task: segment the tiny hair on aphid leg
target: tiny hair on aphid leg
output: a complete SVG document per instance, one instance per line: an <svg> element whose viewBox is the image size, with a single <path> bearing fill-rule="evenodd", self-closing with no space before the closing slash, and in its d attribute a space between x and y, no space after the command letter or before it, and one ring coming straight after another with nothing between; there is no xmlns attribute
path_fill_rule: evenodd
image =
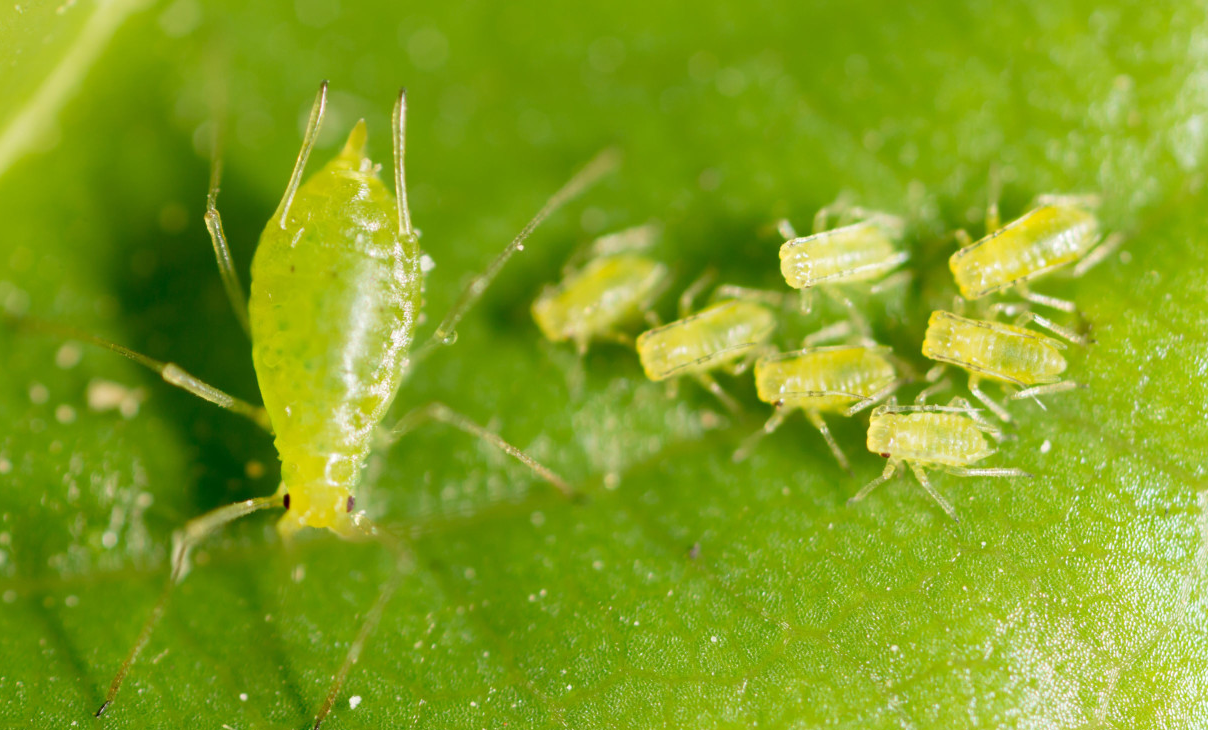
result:
<svg viewBox="0 0 1208 730"><path fill-rule="evenodd" d="M281 510L276 529L284 542L303 529L329 529L344 540L373 539L395 556L394 569L363 618L313 722L317 729L328 716L410 562L406 543L371 522L357 507L356 495L366 460L408 370L422 305L423 257L407 204L404 169L406 94L399 91L392 119L394 164L393 195L366 154L367 129L363 120L354 125L341 151L305 180L306 169L326 112L328 83L322 82L311 109L303 141L281 201L262 233L251 265L250 296L245 296L233 263L217 204L222 169L219 144L214 145L205 220L228 299L251 338L252 359L264 407L252 405L196 378L175 363L163 362L91 335L29 317L3 316L21 329L58 335L106 348L158 373L165 382L254 421L274 436L281 463L281 484L273 494L226 505L194 517L174 533L167 582L112 680L96 715L107 713L167 609L174 587L188 576L193 550L234 520L269 509ZM557 191L512 241L462 293L425 347L449 342L457 324L539 223L616 166L618 153L605 150ZM433 403L404 415L394 439L428 419L448 424L508 454L565 497L574 494L564 479L500 436L442 404Z"/></svg>

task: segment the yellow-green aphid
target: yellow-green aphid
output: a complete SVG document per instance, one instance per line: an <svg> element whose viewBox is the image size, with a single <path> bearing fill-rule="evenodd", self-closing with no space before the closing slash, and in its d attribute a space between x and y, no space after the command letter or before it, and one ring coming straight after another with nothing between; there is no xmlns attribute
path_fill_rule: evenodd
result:
<svg viewBox="0 0 1208 730"><path fill-rule="evenodd" d="M553 342L573 341L581 354L585 353L591 340L600 339L631 343L632 339L618 329L643 315L666 286L669 272L667 266L638 252L649 247L658 231L653 225L645 225L599 238L592 247L593 257L580 268L568 271L560 283L546 287L532 306L533 316L544 336Z"/></svg>
<svg viewBox="0 0 1208 730"><path fill-rule="evenodd" d="M1060 376L1066 369L1067 363L1061 352L1065 345L1057 340L1019 326L990 321L970 319L943 311L934 311L930 317L922 348L922 354L929 359L958 366L969 372L969 391L1005 422L1011 419L1005 408L985 394L979 387L982 378L1022 388L1011 395L1012 400L1059 392L1078 387L1074 381L1061 381Z"/></svg>
<svg viewBox="0 0 1208 730"><path fill-rule="evenodd" d="M996 450L986 438L986 434L996 437L1002 436L997 429L983 420L962 399L956 399L948 406L880 406L872 413L867 439L867 449L889 460L882 474L867 485L849 500L849 504L863 499L875 488L893 476L903 463L909 466L922 486L951 518L958 520L953 506L933 488L926 476L926 468L935 468L955 476L1030 477L1029 473L1013 468L967 468L994 454Z"/></svg>
<svg viewBox="0 0 1208 730"><path fill-rule="evenodd" d="M1118 232L1104 239L1101 233L1099 221L1091 209L1098 201L1092 196L1040 196L1038 206L1003 227L999 227L997 204L991 203L987 215L987 236L973 243L963 231L957 232L963 247L950 257L949 265L962 296L972 301L1014 287L1022 297L1036 303L1071 312L1076 310L1072 302L1030 292L1028 281L1075 262L1079 262L1072 274L1079 277L1115 250L1124 239Z"/></svg>
<svg viewBox="0 0 1208 730"><path fill-rule="evenodd" d="M316 729L331 711L341 687L398 584L407 556L404 546L355 510L354 496L366 458L409 365L436 346L453 342L456 324L540 221L613 165L613 155L602 155L564 186L483 273L473 279L425 345L417 351L410 350L419 318L424 270L417 233L411 224L403 179L405 96L400 93L394 112L394 196L378 176L378 169L365 154L366 126L358 121L341 152L303 184L301 179L325 111L327 83L323 83L313 108L302 147L283 200L263 231L252 265L251 297L246 303L234 269L216 205L219 171L216 157L206 217L226 289L251 338L253 362L265 406L263 410L239 401L169 363L160 363L116 345L89 338L157 370L168 382L271 427L281 461L282 482L276 494L221 507L192 520L174 535L169 588L186 577L191 549L228 522L266 508L285 508L277 529L286 540L305 527L326 528L345 538L374 538L393 550L399 567L368 611L315 719ZM426 420L442 421L496 445L565 492L570 488L557 476L495 434L436 402L409 412L388 435L396 437ZM170 590L164 592L111 685L98 716L110 705L163 612Z"/></svg>
<svg viewBox="0 0 1208 730"><path fill-rule="evenodd" d="M838 203L820 210L815 217L812 236L798 237L788 221L780 221L780 231L788 240L779 249L781 272L789 286L802 291L802 310L809 311L809 294L813 287L822 286L823 291L837 298L852 311L857 323L863 323L851 302L836 293L832 287L836 285L875 281L883 278L908 259L908 253L899 249L906 225L900 218L888 214L851 207ZM828 229L829 217L833 211L841 212L840 221L846 221L845 225Z"/></svg>
<svg viewBox="0 0 1208 730"><path fill-rule="evenodd" d="M735 461L745 458L760 438L775 431L794 410L800 409L823 436L842 468L850 473L849 462L829 430L822 414L829 413L851 416L887 397L901 384L889 356L892 350L884 346L855 346L841 345L812 348L762 357L755 364L754 372L757 391L759 399L775 406L775 411L763 428L753 434L734 455Z"/></svg>
<svg viewBox="0 0 1208 730"><path fill-rule="evenodd" d="M646 376L653 381L662 381L687 376L693 377L712 393L729 409L736 412L739 406L712 377L711 371L725 368L733 374L742 372L763 349L776 327L776 319L772 310L753 297L732 298L712 305L692 315L687 314L697 287L704 282L703 278L686 291L680 302L680 319L644 332L638 336L635 345Z"/></svg>

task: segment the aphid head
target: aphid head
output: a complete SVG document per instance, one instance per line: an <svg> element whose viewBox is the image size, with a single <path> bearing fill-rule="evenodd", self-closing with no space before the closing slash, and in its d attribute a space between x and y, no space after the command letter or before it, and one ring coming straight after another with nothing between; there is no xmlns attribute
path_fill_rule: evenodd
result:
<svg viewBox="0 0 1208 730"><path fill-rule="evenodd" d="M303 528L328 528L344 537L352 537L358 534L354 519L355 499L347 489L325 485L317 487L305 487L288 489L282 497L282 506L286 509L277 526L279 532L286 541Z"/></svg>

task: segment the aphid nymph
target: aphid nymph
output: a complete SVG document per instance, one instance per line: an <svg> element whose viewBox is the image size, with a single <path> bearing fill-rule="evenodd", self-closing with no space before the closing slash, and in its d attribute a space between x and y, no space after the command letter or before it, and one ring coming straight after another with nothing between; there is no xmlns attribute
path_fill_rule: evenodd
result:
<svg viewBox="0 0 1208 730"><path fill-rule="evenodd" d="M815 217L812 235L799 238L787 219L779 223L780 232L788 239L779 249L781 273L790 287L802 291L802 311L810 311L810 292L815 287L837 299L847 307L857 325L864 329L862 317L851 302L835 290L836 285L876 281L884 278L908 259L908 253L899 249L905 228L905 222L896 216L849 206L841 202L819 210ZM831 213L838 213L843 225L828 229Z"/></svg>
<svg viewBox="0 0 1208 730"><path fill-rule="evenodd" d="M714 370L725 369L734 374L742 372L763 351L777 324L774 312L763 303L756 292L732 287L718 289L735 292L738 296L716 303L694 314L689 314L694 297L708 281L707 274L687 289L680 300L680 319L644 332L638 336L635 345L645 374L652 381L665 381L687 376L695 379L711 392L731 411L738 411L738 405L721 387L711 375Z"/></svg>
<svg viewBox="0 0 1208 730"><path fill-rule="evenodd" d="M962 399L955 399L947 406L924 405L906 406L887 405L876 408L871 416L867 439L867 449L889 460L882 474L864 487L849 500L849 504L863 499L878 486L889 479L904 463L909 466L922 486L950 517L958 521L954 507L931 485L926 475L926 468L939 469L955 476L1028 477L1032 475L1015 468L968 468L973 464L995 454L995 449L986 439L985 435L1000 436L999 430L979 417Z"/></svg>
<svg viewBox="0 0 1208 730"><path fill-rule="evenodd" d="M759 399L775 406L775 411L763 428L751 435L733 457L739 461L747 456L761 437L776 430L793 411L800 408L813 426L820 431L841 467L850 473L849 462L828 428L822 413L832 413L851 416L890 396L900 384L889 356L890 348L882 346L839 346L813 348L763 357L754 364L755 381Z"/></svg>
<svg viewBox="0 0 1208 730"><path fill-rule="evenodd" d="M591 340L604 340L632 344L632 337L622 332L621 327L645 314L666 287L669 272L666 265L643 254L656 238L659 229L652 223L599 238L590 248L590 258L582 267L569 269L560 283L546 287L532 306L533 317L545 338L555 342L572 340L580 354L585 353Z"/></svg>
<svg viewBox="0 0 1208 730"><path fill-rule="evenodd" d="M1119 232L1103 238L1098 219L1091 209L1097 205L1097 197L1048 195L1037 198L1037 206L1012 222L1000 228L996 202L990 205L987 216L987 236L973 243L963 231L956 232L962 247L950 257L949 265L962 296L973 301L1014 287L1021 297L1035 303L1070 312L1076 311L1073 302L1032 292L1027 285L1030 281L1077 261L1073 273L1075 277L1080 276L1105 258L1121 244L1124 238Z"/></svg>
<svg viewBox="0 0 1208 730"><path fill-rule="evenodd" d="M1005 422L1011 420L1007 410L980 389L980 382L985 379L1020 388L1010 398L1019 399L1054 393L1078 387L1077 383L1059 379L1068 366L1061 351L1066 346L1059 341L1023 327L991 321L970 319L945 311L934 311L930 316L922 347L922 354L929 359L957 366L969 372L969 391ZM935 379L939 372L934 370L928 379Z"/></svg>
<svg viewBox="0 0 1208 730"><path fill-rule="evenodd" d="M410 221L404 178L405 95L400 93L393 117L394 195L383 183L365 153L366 127L362 120L353 129L339 155L303 183L302 176L325 112L327 84L321 85L295 167L281 203L263 231L252 266L251 295L247 302L233 268L216 203L219 175L216 157L206 217L226 289L251 338L253 361L265 408L249 405L193 377L174 364L159 362L86 334L83 339L114 350L156 370L167 382L250 418L272 431L281 462L282 482L275 494L221 507L192 520L174 535L169 587L186 577L191 550L227 523L263 509L284 508L277 529L286 540L303 528L326 528L345 538L374 538L394 551L399 567L368 612L315 720L317 728L331 711L343 683L401 578L407 549L356 510L355 494L365 459L410 365L435 347L452 342L456 325L534 228L555 208L574 196L614 165L614 154L604 153L568 182L488 267L472 280L428 341L416 351L411 348L419 318L423 272L418 236ZM560 478L493 433L437 402L411 411L391 433L399 435L430 419L446 423L491 443L515 457L565 493L569 488ZM113 681L97 716L109 707L163 612L169 591L164 591Z"/></svg>

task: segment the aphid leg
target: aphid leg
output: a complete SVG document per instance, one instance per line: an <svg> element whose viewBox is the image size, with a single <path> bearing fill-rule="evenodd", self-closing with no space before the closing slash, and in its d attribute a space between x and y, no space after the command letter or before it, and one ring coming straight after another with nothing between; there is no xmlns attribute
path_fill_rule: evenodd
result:
<svg viewBox="0 0 1208 730"><path fill-rule="evenodd" d="M391 428L387 431L386 446L391 445L428 420L435 420L457 428L490 444L515 458L525 465L539 477L552 485L566 497L574 496L574 490L558 475L498 435L439 402L431 402L426 405L416 408L406 414Z"/></svg>
<svg viewBox="0 0 1208 730"><path fill-rule="evenodd" d="M717 287L708 300L714 302L729 299L741 299L754 301L767 304L774 307L779 307L783 306L786 296L784 292L771 291L729 284L724 284Z"/></svg>
<svg viewBox="0 0 1208 730"><path fill-rule="evenodd" d="M695 376L699 383L721 401L724 406L732 413L736 414L740 412L739 404L723 389L709 373L705 372L699 372Z"/></svg>
<svg viewBox="0 0 1208 730"><path fill-rule="evenodd" d="M652 221L642 225L626 229L597 238L590 246L589 251L592 256L609 256L621 253L632 252L640 252L648 250L655 244L661 234L662 229L660 223Z"/></svg>
<svg viewBox="0 0 1208 730"><path fill-rule="evenodd" d="M1074 381L1062 381L1060 382L1036 386L1018 391L1011 396L1012 400L1017 400L1027 398L1035 398L1039 396L1063 392L1070 390L1088 387Z"/></svg>
<svg viewBox="0 0 1208 730"><path fill-rule="evenodd" d="M396 208L398 231L401 236L411 239L415 238L410 217L405 180L405 167L404 163L405 155L406 97L406 90L401 88L392 114L392 134L394 165L394 179L397 204Z"/></svg>
<svg viewBox="0 0 1208 730"><path fill-rule="evenodd" d="M985 216L985 232L987 236L1001 228L1001 219L999 209L999 201L1001 197L1002 183L1000 168L996 164L991 166L988 177L987 194L987 206Z"/></svg>
<svg viewBox="0 0 1208 730"><path fill-rule="evenodd" d="M978 468L948 467L939 467L944 471L949 474L960 477L1008 477L1031 478L1035 475L1016 468Z"/></svg>
<svg viewBox="0 0 1208 730"><path fill-rule="evenodd" d="M924 376L924 380L931 384L918 393L914 401L916 405L924 405L928 399L936 393L947 389L951 384L950 379L942 377L947 369L943 362L932 367Z"/></svg>
<svg viewBox="0 0 1208 730"><path fill-rule="evenodd" d="M167 584L129 652L112 681L103 703L94 714L99 718L113 702L132 665L149 641L153 631L164 612L173 589L189 572L189 557L194 547L230 522L263 509L282 506L282 495L278 493L271 496L252 499L220 507L190 521L173 535L171 570Z"/></svg>
<svg viewBox="0 0 1208 730"><path fill-rule="evenodd" d="M870 294L877 295L889 290L900 286L904 286L914 279L914 272L907 270L903 270L891 274L869 288Z"/></svg>
<svg viewBox="0 0 1208 730"><path fill-rule="evenodd" d="M763 437L772 433L781 426L789 413L786 409L778 406L763 427L754 432L746 438L732 456L733 461L740 462L748 457Z"/></svg>
<svg viewBox="0 0 1208 730"><path fill-rule="evenodd" d="M806 415L808 419L821 433L827 444L841 467L849 476L854 476L847 458L832 435L825 421L819 412L815 410L807 410Z"/></svg>
<svg viewBox="0 0 1208 730"><path fill-rule="evenodd" d="M211 172L207 202L207 208L204 218L207 229L211 238L220 274L227 296L238 321L244 332L250 336L250 325L248 317L248 304L246 295L234 266L229 247L223 230L221 218L216 206L217 197L219 192L222 168L221 152L216 132L212 151Z"/></svg>
<svg viewBox="0 0 1208 730"><path fill-rule="evenodd" d="M290 180L283 197L274 216L278 221L282 230L286 229L286 221L288 213L297 190L301 183L307 161L317 139L325 111L328 83L325 79L321 84L309 117L302 144Z"/></svg>
<svg viewBox="0 0 1208 730"><path fill-rule="evenodd" d="M576 197L606 174L616 168L619 162L619 152L610 148L600 153L578 172L561 188L550 197L544 205L511 242L488 265L482 273L472 278L434 332L424 344L415 350L408 364L412 364L422 359L436 347L453 344L456 339L456 327L460 320L478 300L511 257L524 248L524 242L545 219L564 204Z"/></svg>
<svg viewBox="0 0 1208 730"><path fill-rule="evenodd" d="M1046 318L1029 311L1024 311L1013 321L1016 326L1025 326L1029 323L1034 322L1039 326L1075 344L1085 346L1091 343L1090 338L1081 335L1070 329L1057 324ZM1064 343L1056 342L1059 347L1064 347Z"/></svg>
<svg viewBox="0 0 1208 730"><path fill-rule="evenodd" d="M979 430L989 435L998 443L1008 439L1001 427L991 422L983 416L981 411L972 407L966 399L959 397L954 397L948 404L949 408L957 409L974 421Z"/></svg>
<svg viewBox="0 0 1208 730"><path fill-rule="evenodd" d="M849 506L856 502L860 501L867 497L874 489L892 477L899 466L899 462L891 457L881 475L867 484L854 496L848 499L847 503Z"/></svg>
<svg viewBox="0 0 1208 730"><path fill-rule="evenodd" d="M1005 422L1010 422L1012 419L1008 411L1001 405L995 401L982 391L979 386L981 379L977 374L970 374L968 387L971 394L990 409L999 419Z"/></svg>
<svg viewBox="0 0 1208 730"><path fill-rule="evenodd" d="M681 293L678 302L677 312L680 319L685 318L693 312L694 302L697 296L712 283L717 274L716 269L711 267L706 270Z"/></svg>
<svg viewBox="0 0 1208 730"><path fill-rule="evenodd" d="M1094 247L1073 269L1073 276L1079 277L1104 260L1120 247L1127 237L1121 232L1114 232Z"/></svg>
<svg viewBox="0 0 1208 730"><path fill-rule="evenodd" d="M128 348L67 326L26 317L12 319L14 325L36 331L49 332L61 337L80 340L112 351L156 372L166 382L198 397L249 419L268 432L272 432L267 413L262 407L255 406L231 395L197 378L174 363L158 361Z"/></svg>
<svg viewBox="0 0 1208 730"><path fill-rule="evenodd" d="M1076 306L1072 301L1035 293L1030 290L1026 284L1021 282L1017 286L1018 293L1024 299L1033 303L1038 304L1070 313L1074 313L1077 311Z"/></svg>
<svg viewBox="0 0 1208 730"><path fill-rule="evenodd" d="M1035 206L1050 205L1065 205L1092 209L1099 208L1102 204L1102 196L1094 193L1084 194L1039 194L1034 200Z"/></svg>
<svg viewBox="0 0 1208 730"><path fill-rule="evenodd" d="M806 316L810 314L812 310L813 300L813 287L806 287L799 290L799 312L802 316Z"/></svg>
<svg viewBox="0 0 1208 730"><path fill-rule="evenodd" d="M870 407L888 398L899 388L908 381L903 378L899 378L872 394L862 399L847 409L844 414L849 417L853 416Z"/></svg>
<svg viewBox="0 0 1208 730"><path fill-rule="evenodd" d="M791 223L787 218L782 218L776 222L777 229L780 235L787 240L791 240L799 237L795 229Z"/></svg>
<svg viewBox="0 0 1208 730"><path fill-rule="evenodd" d="M401 540L377 526L362 514L356 514L353 521L360 532L360 536L376 540L391 552L395 560L395 565L390 577L382 587L374 602L366 613L356 636L351 644L343 662L331 681L324 703L316 717L312 730L318 730L333 708L336 700L353 666L358 662L363 649L382 618L386 606L401 583L402 578L409 570L413 561L410 552Z"/></svg>
<svg viewBox="0 0 1208 730"><path fill-rule="evenodd" d="M847 309L850 321L859 335L861 343L866 345L875 344L869 324L860 311L847 295L831 286L823 286L822 291L834 301L842 305Z"/></svg>
<svg viewBox="0 0 1208 730"><path fill-rule="evenodd" d="M850 192L844 191L831 203L819 209L814 216L812 227L812 232L816 234L830 229L830 216L843 216L850 210L852 197Z"/></svg>
<svg viewBox="0 0 1208 730"><path fill-rule="evenodd" d="M764 345L766 346L752 348L744 357L726 367L725 370L728 374L736 376L744 373L758 360L762 357L775 354L776 350L773 346Z"/></svg>
<svg viewBox="0 0 1208 730"><path fill-rule="evenodd" d="M941 507L954 521L959 522L954 507L932 486L927 477L924 469L918 464L911 462L910 467L923 488Z"/></svg>
<svg viewBox="0 0 1208 730"><path fill-rule="evenodd" d="M850 335L852 331L852 324L848 321L844 320L825 327L803 338L802 343L802 348L809 348L814 347L823 342L842 339Z"/></svg>

